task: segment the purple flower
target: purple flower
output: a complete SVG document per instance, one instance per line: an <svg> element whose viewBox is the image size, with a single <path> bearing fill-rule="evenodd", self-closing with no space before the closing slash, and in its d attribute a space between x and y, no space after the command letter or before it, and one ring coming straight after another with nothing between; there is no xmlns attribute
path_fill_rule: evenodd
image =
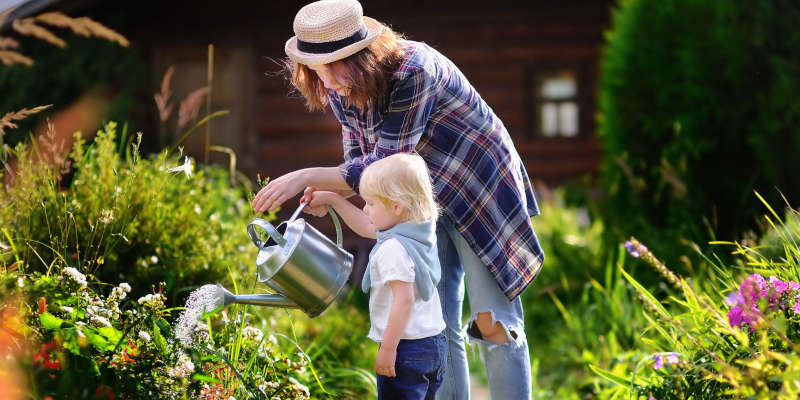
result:
<svg viewBox="0 0 800 400"><path fill-rule="evenodd" d="M761 275L754 273L747 277L740 286L740 293L748 303L755 303L761 298L766 296L768 292L768 288L767 283Z"/></svg>
<svg viewBox="0 0 800 400"><path fill-rule="evenodd" d="M789 288L793 291L800 291L800 283L799 283L795 281L790 281L788 282Z"/></svg>
<svg viewBox="0 0 800 400"><path fill-rule="evenodd" d="M778 296L789 289L789 284L773 276L772 276L770 277L769 278L769 284Z"/></svg>
<svg viewBox="0 0 800 400"><path fill-rule="evenodd" d="M663 368L665 364L677 364L679 361L678 353L674 352L669 352L667 353L657 353L653 355L653 362L654 360L653 368L657 370Z"/></svg>
<svg viewBox="0 0 800 400"><path fill-rule="evenodd" d="M743 311L741 307L735 306L728 312L729 323L731 327L741 327L742 322L743 318Z"/></svg>
<svg viewBox="0 0 800 400"><path fill-rule="evenodd" d="M649 396L647 400L657 400L654 396L650 395Z"/></svg>
<svg viewBox="0 0 800 400"><path fill-rule="evenodd" d="M673 353L668 353L666 356L666 362L669 364L677 364L679 361L678 353L672 352Z"/></svg>
<svg viewBox="0 0 800 400"><path fill-rule="evenodd" d="M636 247L633 242L629 241L625 242L625 246L628 252L635 258L639 258L641 255L637 248Z"/></svg>
<svg viewBox="0 0 800 400"><path fill-rule="evenodd" d="M662 356L660 354L656 354L653 358L654 362L653 367L654 369L658 370L662 368L664 364L664 360Z"/></svg>
<svg viewBox="0 0 800 400"><path fill-rule="evenodd" d="M733 306L740 305L744 303L744 297L737 291L733 291L726 297L725 302L728 306Z"/></svg>

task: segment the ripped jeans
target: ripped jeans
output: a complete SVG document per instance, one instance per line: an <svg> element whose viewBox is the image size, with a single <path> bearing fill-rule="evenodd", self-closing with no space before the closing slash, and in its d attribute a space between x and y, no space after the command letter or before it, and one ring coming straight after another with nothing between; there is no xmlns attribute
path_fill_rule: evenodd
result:
<svg viewBox="0 0 800 400"><path fill-rule="evenodd" d="M436 400L456 400L469 399L469 378L465 342L466 337L478 343L481 356L487 371L490 393L493 400L514 400L531 399L531 374L527 340L525 336L522 305L519 297L509 302L486 267L446 216L441 216L437 225L437 237L442 274L438 289L446 324L447 356L444 380L436 395ZM474 322L480 312L491 312L493 322L499 322L506 329L507 343L495 344L482 339L477 326ZM466 327L462 329L461 320L465 283L470 305L471 315Z"/></svg>

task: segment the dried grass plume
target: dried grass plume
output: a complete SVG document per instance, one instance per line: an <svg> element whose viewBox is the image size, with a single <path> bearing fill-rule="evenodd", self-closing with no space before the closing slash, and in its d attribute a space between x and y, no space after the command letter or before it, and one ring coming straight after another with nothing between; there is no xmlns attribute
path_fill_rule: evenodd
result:
<svg viewBox="0 0 800 400"><path fill-rule="evenodd" d="M66 47L67 43L52 32L37 23L43 23L55 27L69 29L76 34L87 37L96 37L117 43L121 46L128 47L130 43L123 35L87 17L73 18L59 12L49 12L32 17L13 20L11 26L17 33L27 36L31 36L61 48ZM35 63L32 59L16 51L7 50L11 48L17 49L19 44L16 40L5 37L0 37L0 61L7 65L21 64L29 66ZM14 8L7 10L0 14L0 25L6 20Z"/></svg>
<svg viewBox="0 0 800 400"><path fill-rule="evenodd" d="M171 78L174 72L174 66L170 66L162 80L161 89L160 93L155 93L154 98L158 108L161 121L166 122L170 117L174 104L169 102L172 94L170 87Z"/></svg>
<svg viewBox="0 0 800 400"><path fill-rule="evenodd" d="M185 99L181 102L179 110L179 116L178 127L182 128L190 121L197 117L204 98L210 91L210 87L206 86L195 90L187 95Z"/></svg>
<svg viewBox="0 0 800 400"><path fill-rule="evenodd" d="M14 129L18 127L13 121L17 121L22 120L34 114L38 113L51 107L52 103L51 105L40 106L29 109L24 109L14 112L9 112L4 115L0 120L0 136L4 136L6 128Z"/></svg>

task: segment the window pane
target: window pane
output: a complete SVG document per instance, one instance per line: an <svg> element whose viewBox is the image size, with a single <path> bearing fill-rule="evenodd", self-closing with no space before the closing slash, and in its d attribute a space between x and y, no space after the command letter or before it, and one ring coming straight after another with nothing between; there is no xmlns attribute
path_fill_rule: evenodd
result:
<svg viewBox="0 0 800 400"><path fill-rule="evenodd" d="M559 122L561 134L566 137L575 137L578 133L578 105L574 102L565 102L559 105Z"/></svg>
<svg viewBox="0 0 800 400"><path fill-rule="evenodd" d="M577 92L577 86L574 77L571 75L562 74L561 76L546 78L542 83L541 93L544 100L566 100L574 98Z"/></svg>
<svg viewBox="0 0 800 400"><path fill-rule="evenodd" d="M542 132L544 136L548 137L552 137L557 135L558 131L558 105L554 103L545 102L542 106L541 118L542 126Z"/></svg>

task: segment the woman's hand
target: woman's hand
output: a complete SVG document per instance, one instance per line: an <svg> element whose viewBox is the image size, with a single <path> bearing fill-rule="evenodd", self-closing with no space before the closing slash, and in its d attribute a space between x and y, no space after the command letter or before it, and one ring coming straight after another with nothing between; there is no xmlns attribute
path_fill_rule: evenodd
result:
<svg viewBox="0 0 800 400"><path fill-rule="evenodd" d="M375 365L375 369L376 373L389 377L396 377L395 369L396 354L396 348L389 349L389 346L384 346L382 345L379 350L376 358Z"/></svg>
<svg viewBox="0 0 800 400"><path fill-rule="evenodd" d="M258 192L253 201L252 206L256 212L264 212L268 210L272 211L289 199L301 192L306 186L306 175L304 170L298 170L286 174L270 181L267 185Z"/></svg>

